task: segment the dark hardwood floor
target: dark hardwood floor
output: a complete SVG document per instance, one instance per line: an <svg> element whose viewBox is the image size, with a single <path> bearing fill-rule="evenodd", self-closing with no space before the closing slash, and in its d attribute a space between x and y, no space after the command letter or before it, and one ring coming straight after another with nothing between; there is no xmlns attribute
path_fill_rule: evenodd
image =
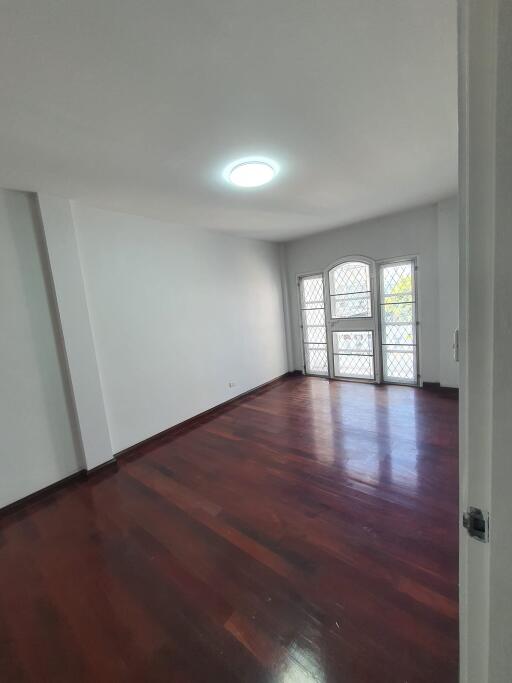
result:
<svg viewBox="0 0 512 683"><path fill-rule="evenodd" d="M120 460L119 469L76 483L0 518L0 678L1 682L151 682L408 683L455 683L458 679L458 619L457 580L458 528L457 401L432 392L403 387L385 387L294 377L240 400L179 435L143 447L143 452Z"/></svg>

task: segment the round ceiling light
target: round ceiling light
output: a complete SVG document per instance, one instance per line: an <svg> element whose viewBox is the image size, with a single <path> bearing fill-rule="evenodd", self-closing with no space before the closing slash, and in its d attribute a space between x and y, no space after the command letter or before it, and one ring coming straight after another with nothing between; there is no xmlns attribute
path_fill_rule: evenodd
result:
<svg viewBox="0 0 512 683"><path fill-rule="evenodd" d="M230 182L239 187L248 188L258 187L268 183L276 176L276 170L272 164L268 162L259 160L249 160L237 163L229 170L229 178Z"/></svg>

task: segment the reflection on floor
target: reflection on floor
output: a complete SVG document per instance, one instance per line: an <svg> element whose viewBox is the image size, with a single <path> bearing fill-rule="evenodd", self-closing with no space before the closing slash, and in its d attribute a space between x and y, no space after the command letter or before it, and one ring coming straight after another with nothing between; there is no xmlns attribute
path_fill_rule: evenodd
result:
<svg viewBox="0 0 512 683"><path fill-rule="evenodd" d="M5 682L160 681L323 683L456 683L458 659L457 547L457 401L433 393L406 387L382 387L295 376L234 404L193 429L144 448L141 453L121 461L117 471L73 485L0 520L0 679Z"/></svg>

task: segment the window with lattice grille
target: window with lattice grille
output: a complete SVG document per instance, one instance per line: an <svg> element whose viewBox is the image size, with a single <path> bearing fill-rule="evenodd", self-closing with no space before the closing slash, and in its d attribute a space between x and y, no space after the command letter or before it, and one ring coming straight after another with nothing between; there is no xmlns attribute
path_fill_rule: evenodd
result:
<svg viewBox="0 0 512 683"><path fill-rule="evenodd" d="M380 265L380 309L383 381L387 382L413 384L417 382L416 298L415 293L415 265L413 261L402 261Z"/></svg>
<svg viewBox="0 0 512 683"><path fill-rule="evenodd" d="M374 356L373 331L334 331L333 337L334 373L336 377L340 377L371 380L375 379L374 368Z"/></svg>
<svg viewBox="0 0 512 683"><path fill-rule="evenodd" d="M412 258L378 263L364 257L343 260L324 273L299 277L300 312L304 358L305 373L360 381L414 384L418 382L416 299L416 261Z"/></svg>
<svg viewBox="0 0 512 683"><path fill-rule="evenodd" d="M307 374L328 375L328 364L326 330L323 274L300 277L299 281L301 308L301 323L302 327L305 369Z"/></svg>
<svg viewBox="0 0 512 683"><path fill-rule="evenodd" d="M370 273L370 266L365 262L351 261L337 265L329 271L329 280L331 315L332 319L357 318L368 318L372 316Z"/></svg>

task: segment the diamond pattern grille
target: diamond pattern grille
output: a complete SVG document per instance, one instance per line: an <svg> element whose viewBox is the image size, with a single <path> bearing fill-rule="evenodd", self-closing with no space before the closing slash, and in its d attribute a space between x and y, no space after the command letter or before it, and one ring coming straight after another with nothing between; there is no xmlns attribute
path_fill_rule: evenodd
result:
<svg viewBox="0 0 512 683"><path fill-rule="evenodd" d="M304 339L305 343L326 343L326 336L325 327L304 327Z"/></svg>
<svg viewBox="0 0 512 683"><path fill-rule="evenodd" d="M333 318L371 317L370 271L368 264L360 262L347 262L334 267L329 274L329 280L331 300L331 311Z"/></svg>
<svg viewBox="0 0 512 683"><path fill-rule="evenodd" d="M325 314L323 279L321 275L304 277L300 280L301 290L302 323L304 352L306 373L328 375L328 361L326 339Z"/></svg>
<svg viewBox="0 0 512 683"><path fill-rule="evenodd" d="M388 381L411 383L416 382L416 320L414 276L414 261L386 265L381 268L381 310L383 377ZM329 371L326 338L326 326L323 277L319 274L301 279L301 300L305 364L307 373L327 375ZM370 268L363 262L348 262L335 267L329 273L332 318L353 318L372 317ZM367 330L333 332L334 376L358 379L374 379L373 333Z"/></svg>
<svg viewBox="0 0 512 683"><path fill-rule="evenodd" d="M303 318L305 326L320 326L325 327L325 313L323 308L318 309L307 309L303 311Z"/></svg>
<svg viewBox="0 0 512 683"><path fill-rule="evenodd" d="M398 325L388 324L384 326L383 335L383 344L391 344L414 345L415 341L414 336L414 327L410 324L404 324Z"/></svg>
<svg viewBox="0 0 512 683"><path fill-rule="evenodd" d="M373 364L373 356L341 355L336 354L334 357L334 365L335 375L339 377L348 377L364 379L373 379L374 375Z"/></svg>
<svg viewBox="0 0 512 683"><path fill-rule="evenodd" d="M371 302L370 293L357 293L359 294L333 295L331 298L331 310L334 318L371 317Z"/></svg>
<svg viewBox="0 0 512 683"><path fill-rule="evenodd" d="M414 262L402 262L383 266L381 270L381 313L383 361L383 377L385 381L395 381L413 384L416 380L416 319L414 287Z"/></svg>
<svg viewBox="0 0 512 683"><path fill-rule="evenodd" d="M334 367L335 375L341 377L349 377L365 379L373 379L374 375L373 346L373 333L370 331L335 331L333 335Z"/></svg>
<svg viewBox="0 0 512 683"><path fill-rule="evenodd" d="M396 345L394 346L384 347L383 357L384 365L384 380L412 381L415 380L415 354L411 347L401 347Z"/></svg>
<svg viewBox="0 0 512 683"><path fill-rule="evenodd" d="M410 303L404 304L383 304L382 307L383 324L404 323L412 323L414 319L414 313L413 308L414 304Z"/></svg>
<svg viewBox="0 0 512 683"><path fill-rule="evenodd" d="M317 345L305 344L306 370L307 373L316 374L327 374L328 370L327 357L327 350L326 345Z"/></svg>
<svg viewBox="0 0 512 683"><path fill-rule="evenodd" d="M333 347L334 353L338 354L373 355L373 335L371 331L337 331L333 333Z"/></svg>
<svg viewBox="0 0 512 683"><path fill-rule="evenodd" d="M324 307L323 277L319 276L303 278L302 283L302 292L303 308L311 308Z"/></svg>
<svg viewBox="0 0 512 683"><path fill-rule="evenodd" d="M337 266L330 271L330 284L331 294L351 294L361 292L366 292L370 290L370 277L368 264L359 262L347 262Z"/></svg>
<svg viewBox="0 0 512 683"><path fill-rule="evenodd" d="M413 270L411 261L406 263L401 263L384 266L382 269L382 285L383 303L410 301L414 301L413 290Z"/></svg>

